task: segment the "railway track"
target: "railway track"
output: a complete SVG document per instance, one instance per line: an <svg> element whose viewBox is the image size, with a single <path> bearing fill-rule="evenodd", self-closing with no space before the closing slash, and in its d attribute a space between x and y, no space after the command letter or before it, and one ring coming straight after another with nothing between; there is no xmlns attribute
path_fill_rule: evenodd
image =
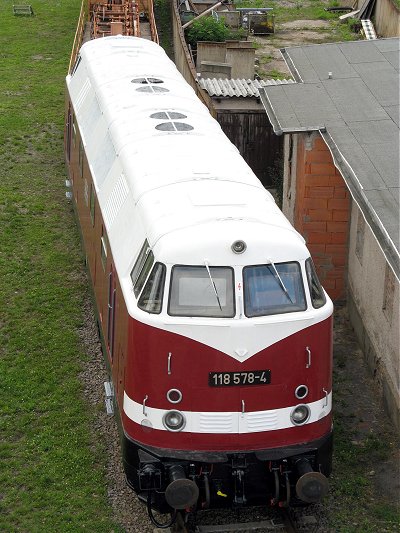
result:
<svg viewBox="0 0 400 533"><path fill-rule="evenodd" d="M158 528L154 529L154 533L159 533L163 532L172 533L318 533L318 521L314 516L310 515L294 518L293 514L288 509L283 509L273 518L255 522L247 522L212 525L207 525L185 524L180 514L177 520L172 527L165 529Z"/></svg>

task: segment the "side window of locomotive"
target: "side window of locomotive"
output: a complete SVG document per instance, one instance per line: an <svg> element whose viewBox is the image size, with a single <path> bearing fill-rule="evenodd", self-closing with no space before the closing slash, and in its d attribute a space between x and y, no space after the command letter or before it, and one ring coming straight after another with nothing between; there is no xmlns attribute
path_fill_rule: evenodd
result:
<svg viewBox="0 0 400 533"><path fill-rule="evenodd" d="M234 276L233 269L229 267L209 267L209 270L204 266L175 266L172 270L170 291L168 309L168 314L175 316L206 317L233 317L235 314L234 291Z"/></svg>
<svg viewBox="0 0 400 533"><path fill-rule="evenodd" d="M95 221L95 192L93 184L91 184L90 189L90 202L89 207L92 224L94 227Z"/></svg>
<svg viewBox="0 0 400 533"><path fill-rule="evenodd" d="M313 307L318 309L323 306L326 302L326 298L322 287L317 276L314 265L310 257L306 262L306 271L310 294L311 299Z"/></svg>
<svg viewBox="0 0 400 533"><path fill-rule="evenodd" d="M245 313L247 317L251 317L264 316L283 313L302 311L306 309L306 302L300 266L297 262L292 262L288 263L280 263L250 266L244 268L243 273L245 309Z"/></svg>
<svg viewBox="0 0 400 533"><path fill-rule="evenodd" d="M80 177L83 177L84 156L84 151L83 144L82 140L80 140L79 145L78 158L78 162Z"/></svg>
<svg viewBox="0 0 400 533"><path fill-rule="evenodd" d="M161 313L162 307L163 293L164 289L166 268L162 263L156 263L154 266L150 275L138 301L138 307L144 311L155 314Z"/></svg>
<svg viewBox="0 0 400 533"><path fill-rule="evenodd" d="M74 75L78 68L81 62L81 58L82 59L80 55L79 54L76 60L75 64L71 73L71 77L74 76Z"/></svg>
<svg viewBox="0 0 400 533"><path fill-rule="evenodd" d="M145 240L138 257L133 268L131 272L131 277L133 285L134 291L135 296L138 297L145 282L148 274L154 262L154 256L150 248L147 240Z"/></svg>
<svg viewBox="0 0 400 533"><path fill-rule="evenodd" d="M104 272L106 270L106 266L108 253L108 243L107 234L106 234L103 226L102 226L101 247L101 261Z"/></svg>

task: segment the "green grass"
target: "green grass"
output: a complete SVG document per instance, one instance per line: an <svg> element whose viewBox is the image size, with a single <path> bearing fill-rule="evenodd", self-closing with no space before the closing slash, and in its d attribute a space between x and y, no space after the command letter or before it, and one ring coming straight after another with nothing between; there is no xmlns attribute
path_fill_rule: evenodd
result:
<svg viewBox="0 0 400 533"><path fill-rule="evenodd" d="M335 421L334 426L334 452L333 473L330 479L330 493L325 503L329 511L330 525L336 533L393 533L400 532L400 510L376 492L374 479L382 464L389 459L395 448L396 444L394 434L384 431L377 434L377 429L373 426L359 434L357 429L362 420L356 416L348 416L348 412L351 408L343 396L342 389L351 386L345 373L343 370L334 372ZM388 486L387 491L392 489Z"/></svg>
<svg viewBox="0 0 400 533"><path fill-rule="evenodd" d="M0 413L0 531L46 532L121 531L111 519L111 511L106 499L105 452L93 429L93 409L85 401L79 376L86 356L77 337L82 323L82 306L87 294L80 244L71 206L65 199L63 149L64 82L80 6L79 0L34 0L35 17L15 17L12 13L12 1L0 0L0 169L0 394L2 401Z"/></svg>

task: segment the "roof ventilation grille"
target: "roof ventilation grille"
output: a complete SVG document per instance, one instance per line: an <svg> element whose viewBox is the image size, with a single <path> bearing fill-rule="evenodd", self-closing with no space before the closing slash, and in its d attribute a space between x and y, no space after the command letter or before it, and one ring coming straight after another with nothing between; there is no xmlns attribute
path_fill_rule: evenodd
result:
<svg viewBox="0 0 400 533"><path fill-rule="evenodd" d="M138 78L133 78L130 83L142 85L136 89L137 92L146 93L165 93L170 91L167 88L159 86L159 85L164 83L164 81L158 78L150 77L142 77Z"/></svg>
<svg viewBox="0 0 400 533"><path fill-rule="evenodd" d="M150 115L150 118L157 119L166 120L166 122L163 122L155 126L155 130L170 132L175 132L190 131L194 129L191 125L184 122L176 121L181 119L185 119L188 117L184 114L179 112L173 111L159 111L161 112L156 112Z"/></svg>

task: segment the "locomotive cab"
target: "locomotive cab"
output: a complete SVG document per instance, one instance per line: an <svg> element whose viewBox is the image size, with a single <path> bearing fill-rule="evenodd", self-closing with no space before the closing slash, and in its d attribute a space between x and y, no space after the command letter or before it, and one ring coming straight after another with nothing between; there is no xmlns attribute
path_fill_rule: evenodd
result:
<svg viewBox="0 0 400 533"><path fill-rule="evenodd" d="M213 242L202 259L198 251L207 249L207 230L179 246L166 236L151 249L148 239L144 242L130 274L137 316L151 328L154 343L147 340L147 361L141 363L146 385L136 390L145 401L141 406L126 393L124 407L127 423L136 422L135 439L126 441L125 465L129 482L142 497L151 500L151 505L161 510L190 508L194 505L217 507L278 503L303 504L319 501L327 492L327 477L331 468L331 399L330 360L332 304L320 284L307 249L292 229L284 228L286 247L281 251L279 236L256 235L257 224L247 235L236 238L237 224L231 221L213 235ZM150 463L147 455L129 464L138 449L151 455Z"/></svg>

